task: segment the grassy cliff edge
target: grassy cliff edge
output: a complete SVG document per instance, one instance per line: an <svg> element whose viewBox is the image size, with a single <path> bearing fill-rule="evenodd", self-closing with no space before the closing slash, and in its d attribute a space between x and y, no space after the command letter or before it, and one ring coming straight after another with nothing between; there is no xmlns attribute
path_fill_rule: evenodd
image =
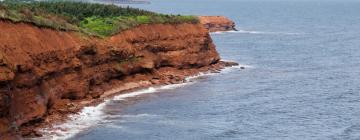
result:
<svg viewBox="0 0 360 140"><path fill-rule="evenodd" d="M131 28L144 24L169 24L192 23L199 23L198 17L194 16L170 15L156 13L139 9L127 7L120 7L113 5L106 5L102 4L67 1L35 1L27 2L10 0L6 0L0 3L0 19L7 20L14 22L21 22L34 24L36 26L68 31L79 31L91 35L103 37L110 36Z"/></svg>

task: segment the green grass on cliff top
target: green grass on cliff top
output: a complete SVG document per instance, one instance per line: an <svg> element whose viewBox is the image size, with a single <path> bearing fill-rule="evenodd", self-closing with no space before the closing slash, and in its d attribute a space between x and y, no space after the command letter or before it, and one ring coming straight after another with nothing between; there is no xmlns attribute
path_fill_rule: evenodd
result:
<svg viewBox="0 0 360 140"><path fill-rule="evenodd" d="M0 19L7 20L14 22L22 22L34 24L39 27L43 27L67 31L77 31L92 35L103 37L113 35L125 30L144 24L169 24L192 23L194 24L199 22L198 18L194 16L168 15L156 13L139 9L127 7L120 7L113 5L109 5L90 3L67 1L41 1L41 2L29 0L7 0L0 2Z"/></svg>

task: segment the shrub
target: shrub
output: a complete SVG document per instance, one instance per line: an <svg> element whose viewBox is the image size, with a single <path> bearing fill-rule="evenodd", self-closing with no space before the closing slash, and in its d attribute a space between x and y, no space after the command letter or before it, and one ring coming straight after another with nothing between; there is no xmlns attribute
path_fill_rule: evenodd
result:
<svg viewBox="0 0 360 140"><path fill-rule="evenodd" d="M114 34L117 29L117 25L119 24L116 18L111 18L93 17L88 17L90 18L86 18L80 23L80 27L89 31L90 32L96 33L99 35L104 36L108 36Z"/></svg>
<svg viewBox="0 0 360 140"><path fill-rule="evenodd" d="M29 0L24 1L22 0L6 0L0 3L0 19L6 19L15 22L25 22L32 23L40 27L46 27L59 30L80 31L89 34L94 34L100 36L109 36L128 29L144 24L159 24L164 23L171 24L190 23L195 24L199 22L198 18L194 16L166 15L129 7L120 7L113 5L109 5L90 3L67 1L41 1L41 2Z"/></svg>

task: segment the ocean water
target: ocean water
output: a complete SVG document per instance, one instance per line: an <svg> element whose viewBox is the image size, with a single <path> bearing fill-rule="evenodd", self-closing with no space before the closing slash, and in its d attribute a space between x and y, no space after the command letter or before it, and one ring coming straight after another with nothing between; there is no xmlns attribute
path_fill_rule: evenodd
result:
<svg viewBox="0 0 360 140"><path fill-rule="evenodd" d="M73 120L65 125L68 133L58 134L58 139L95 140L103 139L112 140L246 140L350 140L360 140L360 1L290 0L255 0L152 0L150 5L131 5L159 12L179 14L206 15L222 15L227 16L235 21L239 32L224 32L212 33L213 39L221 56L224 60L232 60L244 65L246 69L233 68L227 69L218 74L209 74L187 79L190 83L163 87L155 87L133 93L110 100L100 106L85 109L84 117L74 116L82 121Z"/></svg>

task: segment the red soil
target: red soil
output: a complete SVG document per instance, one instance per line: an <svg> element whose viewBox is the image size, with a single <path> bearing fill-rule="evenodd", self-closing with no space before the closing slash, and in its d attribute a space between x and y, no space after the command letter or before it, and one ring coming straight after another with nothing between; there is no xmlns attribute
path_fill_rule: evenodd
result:
<svg viewBox="0 0 360 140"><path fill-rule="evenodd" d="M0 21L0 139L19 139L23 136L29 137L42 135L34 129L52 124L52 122L66 119L67 114L78 112L82 107L93 104L113 95L136 89L155 85L177 83L182 82L184 78L202 71L215 71L227 65L234 65L219 61L220 58L210 37L207 30L200 25L189 24L169 25L143 25L111 37L103 39L88 37L76 32L65 32L46 29L23 23L15 24L5 21Z"/></svg>
<svg viewBox="0 0 360 140"><path fill-rule="evenodd" d="M200 22L201 24L211 32L223 31L227 31L236 30L235 27L235 23L226 17L222 16L199 16Z"/></svg>

